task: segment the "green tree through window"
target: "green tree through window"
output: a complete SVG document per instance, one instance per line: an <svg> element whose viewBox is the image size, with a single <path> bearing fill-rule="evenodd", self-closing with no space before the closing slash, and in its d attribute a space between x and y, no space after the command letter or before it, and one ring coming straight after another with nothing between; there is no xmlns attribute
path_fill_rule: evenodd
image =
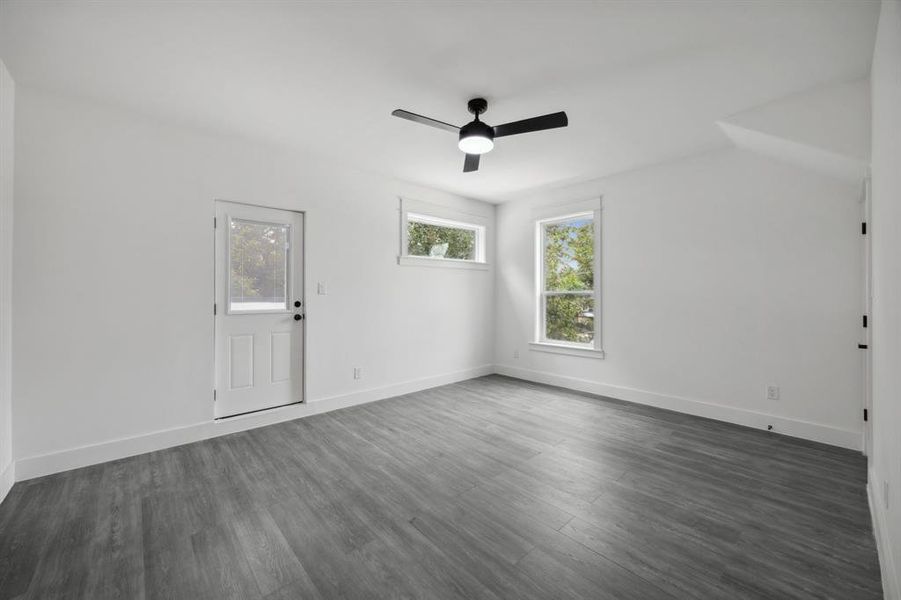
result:
<svg viewBox="0 0 901 600"><path fill-rule="evenodd" d="M543 266L544 280L543 285L544 335L547 340L586 344L590 344L594 338L594 220L587 216L543 224Z"/></svg>
<svg viewBox="0 0 901 600"><path fill-rule="evenodd" d="M408 246L408 255L464 260L476 260L476 231L472 229L443 226L425 222L416 221L411 218L408 222L407 232Z"/></svg>
<svg viewBox="0 0 901 600"><path fill-rule="evenodd" d="M261 223L231 219L229 232L230 270L230 283L229 290L230 306L232 310L258 310L285 309L287 305L286 286L288 239L288 227L280 224Z"/></svg>

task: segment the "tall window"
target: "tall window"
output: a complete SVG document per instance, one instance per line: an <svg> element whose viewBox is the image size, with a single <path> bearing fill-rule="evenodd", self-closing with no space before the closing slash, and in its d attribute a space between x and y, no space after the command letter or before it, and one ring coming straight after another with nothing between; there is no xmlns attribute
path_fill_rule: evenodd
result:
<svg viewBox="0 0 901 600"><path fill-rule="evenodd" d="M599 256L597 212L592 211L538 221L537 239L539 246L538 276L539 280L537 342L593 350L599 349Z"/></svg>

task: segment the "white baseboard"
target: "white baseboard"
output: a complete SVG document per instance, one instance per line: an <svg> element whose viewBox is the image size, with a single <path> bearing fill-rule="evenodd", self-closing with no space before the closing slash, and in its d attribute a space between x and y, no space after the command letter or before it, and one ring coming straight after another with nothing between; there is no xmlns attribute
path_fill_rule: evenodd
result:
<svg viewBox="0 0 901 600"><path fill-rule="evenodd" d="M163 430L47 454L22 458L15 461L15 480L20 481L189 443L361 404L487 375L494 373L493 365L485 365L480 367L409 381L387 386L319 399L303 403L216 421L203 422L172 429Z"/></svg>
<svg viewBox="0 0 901 600"><path fill-rule="evenodd" d="M606 384L594 381L506 365L495 365L495 372L512 377L566 388L631 402L765 430L771 424L774 432L791 436L856 450L862 450L862 433L804 421L782 417L681 397L621 386Z"/></svg>
<svg viewBox="0 0 901 600"><path fill-rule="evenodd" d="M872 468L868 472L868 479L867 490L870 510L881 570L883 590L883 596L885 600L901 600L901 582L897 574L888 531L888 526L883 506L879 501L878 486L879 481Z"/></svg>
<svg viewBox="0 0 901 600"><path fill-rule="evenodd" d="M12 460L0 474L0 504L4 500L15 482L15 472L16 462Z"/></svg>
<svg viewBox="0 0 901 600"><path fill-rule="evenodd" d="M304 403L217 421L209 421L61 451L18 459L3 475L19 481L193 442L396 396L494 373L573 389L633 402L762 429L771 424L776 432L857 450L861 448L861 433L836 428L672 396L504 365L485 365L479 367L311 401ZM0 479L1 487L6 479Z"/></svg>

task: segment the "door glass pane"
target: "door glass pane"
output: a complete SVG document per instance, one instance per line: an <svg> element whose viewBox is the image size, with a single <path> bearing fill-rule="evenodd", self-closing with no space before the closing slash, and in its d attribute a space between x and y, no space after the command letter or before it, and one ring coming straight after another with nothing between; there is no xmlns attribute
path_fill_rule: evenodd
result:
<svg viewBox="0 0 901 600"><path fill-rule="evenodd" d="M287 293L288 289L287 272L290 229L289 225L278 223L268 223L231 219L229 233L230 268L229 277L229 312L240 312L289 310Z"/></svg>
<svg viewBox="0 0 901 600"><path fill-rule="evenodd" d="M589 291L593 289L594 281L594 224L591 215L544 225L544 272L545 276L544 287L545 291Z"/></svg>
<svg viewBox="0 0 901 600"><path fill-rule="evenodd" d="M593 342L594 330L594 297L583 295L551 295L546 297L545 312L546 331L545 336L547 340L575 343L589 344Z"/></svg>

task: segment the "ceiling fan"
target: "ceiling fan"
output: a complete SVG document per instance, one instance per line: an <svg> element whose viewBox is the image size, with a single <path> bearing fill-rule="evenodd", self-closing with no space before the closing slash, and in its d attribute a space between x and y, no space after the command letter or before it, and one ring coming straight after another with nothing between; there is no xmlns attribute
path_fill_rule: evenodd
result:
<svg viewBox="0 0 901 600"><path fill-rule="evenodd" d="M480 155L494 149L494 138L568 126L567 114L563 111L512 122L493 127L479 120L479 115L487 110L487 101L482 98L475 98L468 101L467 105L469 112L475 115L475 119L463 126L459 127L400 109L394 110L391 115L459 134L458 148L466 154L463 171L468 173L479 169Z"/></svg>

